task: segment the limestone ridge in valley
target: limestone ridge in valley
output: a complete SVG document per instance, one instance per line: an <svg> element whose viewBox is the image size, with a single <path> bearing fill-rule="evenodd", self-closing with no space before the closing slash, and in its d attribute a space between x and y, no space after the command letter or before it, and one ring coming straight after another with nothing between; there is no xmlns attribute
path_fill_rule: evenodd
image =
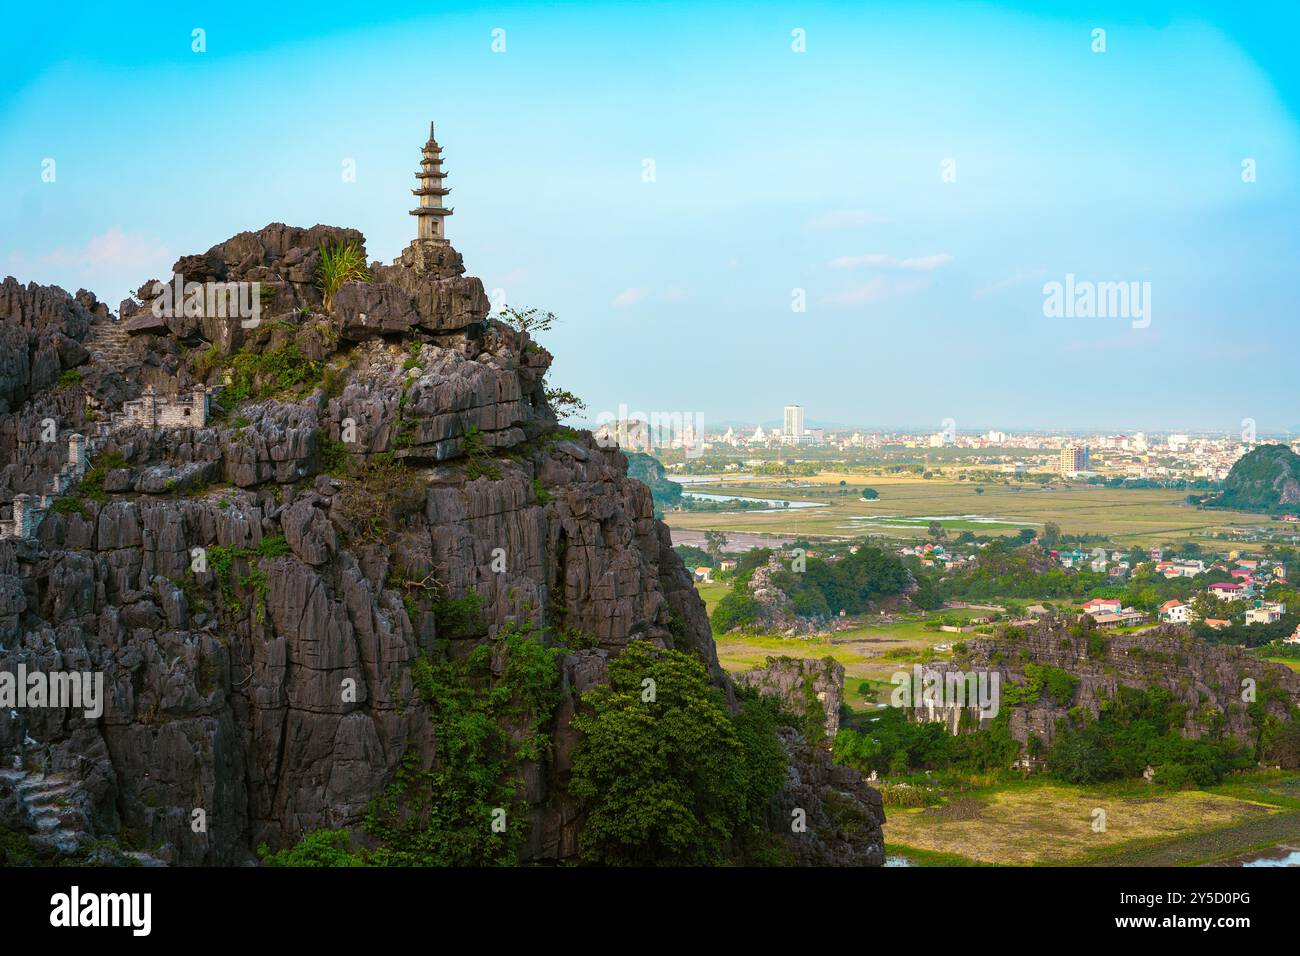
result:
<svg viewBox="0 0 1300 956"><path fill-rule="evenodd" d="M532 624L591 636L561 659L561 693L542 754L518 760L527 820L519 856L524 862L573 858L582 821L566 788L576 736L569 726L581 693L606 680L608 661L632 640L645 640L696 655L731 701L734 691L718 664L705 611L643 484L627 477L624 454L557 424L542 383L552 357L524 331L492 317L483 288L445 238L441 158L431 132L419 179L418 237L391 265L372 263L336 289L321 288L322 256L352 247L364 264L364 236L352 229L272 224L179 260L172 269L187 282L259 283L260 324L154 307L158 286L146 282L115 318L91 293L0 283L0 520L9 520L16 495L43 493L66 463L69 435L98 435L82 481L53 503L30 536L0 539L0 669L102 671L106 698L103 717L89 721L77 710L26 708L0 715L0 829L27 834L44 851L106 862L234 864L252 861L257 845L288 846L315 829L356 828L405 759L432 766L439 744L411 671L418 657L435 651L460 660L513 625ZM811 834L791 853L802 862L883 863L880 797L794 731L782 731L791 779L771 810L777 832L793 806L807 810ZM128 402L198 395L208 402L203 427L162 427L120 417ZM478 595L467 620L441 620L434 606ZM859 821L850 834L837 831L823 804L844 820L846 801Z"/></svg>

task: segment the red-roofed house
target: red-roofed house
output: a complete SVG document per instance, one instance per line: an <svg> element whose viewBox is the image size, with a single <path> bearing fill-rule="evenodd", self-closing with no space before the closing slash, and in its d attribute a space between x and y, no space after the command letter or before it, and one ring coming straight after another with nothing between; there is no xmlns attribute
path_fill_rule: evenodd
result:
<svg viewBox="0 0 1300 956"><path fill-rule="evenodd" d="M1091 615L1104 614L1114 614L1119 613L1122 609L1122 602L1118 599L1092 599L1083 604L1082 608L1084 613Z"/></svg>
<svg viewBox="0 0 1300 956"><path fill-rule="evenodd" d="M1229 583L1217 583L1210 586L1208 590L1217 597L1227 600L1238 600L1242 599L1246 596L1247 588L1246 584L1238 582L1233 582Z"/></svg>
<svg viewBox="0 0 1300 956"><path fill-rule="evenodd" d="M1170 600L1161 605L1159 609L1160 620L1165 623L1188 623L1190 611L1189 606L1176 600Z"/></svg>

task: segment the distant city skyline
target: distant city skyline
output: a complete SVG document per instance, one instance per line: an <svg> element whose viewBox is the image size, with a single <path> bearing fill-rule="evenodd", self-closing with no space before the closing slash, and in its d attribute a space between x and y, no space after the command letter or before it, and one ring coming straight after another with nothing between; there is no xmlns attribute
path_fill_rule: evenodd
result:
<svg viewBox="0 0 1300 956"><path fill-rule="evenodd" d="M1145 434L1155 436L1186 434L1190 436L1230 437L1241 433L1241 422L1232 427L1213 429L1184 427L1148 427L1114 424L1071 427L1022 427L1005 423L959 425L953 430L959 435L980 435L992 432L1003 432L1010 436L1021 435L1064 435L1084 437L1095 435ZM822 419L807 416L804 408L803 426L805 430L820 429L829 432L847 432L860 431L866 433L919 435L943 431L944 423L855 423L834 419ZM760 427L769 432L784 431L785 416L754 417L711 420L706 414L691 412L690 421L703 423L704 431L710 434L735 429ZM1293 429L1271 431L1256 428L1257 438L1300 438L1300 424ZM576 423L595 428L599 423L589 413L574 417ZM636 416L655 414L637 410Z"/></svg>
<svg viewBox="0 0 1300 956"><path fill-rule="evenodd" d="M60 22L59 44L29 42L49 26L45 7L13 7L0 46L10 81L0 88L0 275L94 291L111 306L178 259L274 221L360 228L371 258L390 262L414 235L410 189L430 120L435 120L455 212L446 233L497 305L544 308L560 318L542 343L557 356L549 381L584 398L591 415L620 407L700 411L706 423L732 421L797 400L809 419L1002 429L1232 432L1249 417L1262 435L1300 431L1293 366L1299 350L1300 72L1292 52L1300 10L1197 2L946 2L770 8L738 4L585 5L580 8L398 3L380 9L323 0L306 15L267 21L260 7L234 1L188 21L163 4L82 10ZM221 101L222 116L195 115L193 104Z"/></svg>

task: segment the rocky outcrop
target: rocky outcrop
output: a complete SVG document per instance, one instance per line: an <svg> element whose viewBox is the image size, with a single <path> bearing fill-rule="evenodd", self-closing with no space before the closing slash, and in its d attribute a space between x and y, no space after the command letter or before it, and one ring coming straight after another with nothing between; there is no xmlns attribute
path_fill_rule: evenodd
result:
<svg viewBox="0 0 1300 956"><path fill-rule="evenodd" d="M1300 675L1283 666L1259 660L1237 645L1209 645L1194 637L1186 627L1169 625L1135 634L1103 636L1101 630L1083 630L1054 619L1011 638L969 640L955 660L926 668L941 675L949 673L997 672L1001 688L1024 682L1026 664L1062 669L1078 681L1070 700L1053 700L1045 691L1037 701L1015 706L1010 713L1010 732L1015 739L1027 744L1032 734L1049 747L1054 740L1057 724L1072 708L1081 708L1097 717L1104 701L1114 699L1120 687L1143 689L1162 688L1186 708L1182 735L1196 739L1208 733L1211 725L1222 718L1224 731L1242 741L1253 743L1257 732L1243 695L1249 688L1270 714L1285 719L1289 705L1300 705ZM970 707L965 722L954 707L939 707L928 718L946 721L954 732L959 726L976 727L981 720L978 710Z"/></svg>
<svg viewBox="0 0 1300 956"><path fill-rule="evenodd" d="M844 666L830 657L819 660L785 657L767 657L765 667L733 675L737 684L753 688L763 695L777 698L785 711L821 729L815 736L830 746L839 730L841 705L843 700Z"/></svg>
<svg viewBox="0 0 1300 956"><path fill-rule="evenodd" d="M852 769L835 765L827 749L810 745L802 735L789 727L779 731L789 760L787 784L777 799L778 809L773 813L790 831L782 840L798 866L879 866L884 864L883 827L886 820L881 794L867 785L860 773Z"/></svg>
<svg viewBox="0 0 1300 956"><path fill-rule="evenodd" d="M327 314L315 281L321 243L365 240L353 230L273 224L176 262L186 281L257 281L269 286L261 328L205 314L151 318L152 282L124 304L120 328L91 297L6 283L0 290L0 341L16 343L0 360L0 393L14 410L0 418L0 503L47 485L72 431L96 436L94 485L47 512L33 539L0 540L0 667L102 673L106 706L98 718L71 708L23 708L0 721L0 825L47 833L53 850L83 852L106 836L144 862L221 865L250 862L257 845L286 846L313 829L354 827L408 755L430 767L440 746L411 677L413 661L435 648L459 659L509 626L529 624L585 635L590 645L561 659L562 698L549 732L549 756L519 764L528 810L524 860L564 860L575 856L579 819L564 789L576 740L568 725L583 692L606 679L608 659L636 639L696 654L727 693L703 606L644 485L628 477L624 455L557 424L542 387L552 357L525 333L487 317L486 297L450 247L417 243L391 266L372 265L373 282L345 284ZM819 844L801 855L810 861L879 862L860 844L872 798L790 738L798 769L789 790L818 822ZM201 382L221 390L207 428L99 428L112 411L151 384L173 392ZM449 626L432 607L473 595L476 619ZM50 389L60 369L81 370L80 388ZM41 441L40 422L55 420L58 441Z"/></svg>
<svg viewBox="0 0 1300 956"><path fill-rule="evenodd" d="M59 288L20 284L12 277L7 277L0 285L0 356L0 415L18 407L37 393L56 385L62 373L86 361L88 354L83 344L96 317L107 313L93 295L83 290L74 298Z"/></svg>
<svg viewBox="0 0 1300 956"><path fill-rule="evenodd" d="M766 564L754 569L747 585L748 591L757 603L760 623L765 630L780 632L790 635L815 632L818 628L817 622L810 618L799 618L794 612L793 602L785 590L773 578L790 570L782 564L780 555L773 553Z"/></svg>
<svg viewBox="0 0 1300 956"><path fill-rule="evenodd" d="M787 779L769 814L771 830L782 834L782 846L796 865L831 866L876 866L884 863L883 842L884 811L881 795L867 784L859 771L833 764L831 748L839 729L845 668L831 657L820 660L768 657L764 667L732 676L738 686L751 688L761 695L775 698L793 724L778 731L788 760Z"/></svg>

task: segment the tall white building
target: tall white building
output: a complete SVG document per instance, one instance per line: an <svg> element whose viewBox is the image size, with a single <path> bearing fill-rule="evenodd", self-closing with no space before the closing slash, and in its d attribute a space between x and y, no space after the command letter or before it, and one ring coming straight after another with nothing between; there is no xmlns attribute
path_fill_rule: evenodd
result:
<svg viewBox="0 0 1300 956"><path fill-rule="evenodd" d="M804 412L801 406L795 405L786 405L784 409L783 437L789 440L797 440L804 435Z"/></svg>

